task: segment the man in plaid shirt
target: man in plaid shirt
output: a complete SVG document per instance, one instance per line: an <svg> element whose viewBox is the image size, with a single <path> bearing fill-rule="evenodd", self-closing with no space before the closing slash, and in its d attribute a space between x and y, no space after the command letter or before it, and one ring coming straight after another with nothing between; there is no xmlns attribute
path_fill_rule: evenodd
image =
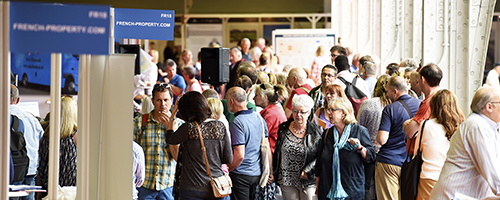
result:
<svg viewBox="0 0 500 200"><path fill-rule="evenodd" d="M173 189L175 172L178 146L174 145L167 145L165 135L166 131L165 124L171 114L170 110L173 102L173 94L169 84L165 83L155 84L152 93L152 99L155 109L147 115L147 120L140 116L134 119L134 140L143 148L145 156L145 180L143 186L138 189L139 193L138 196L140 200L144 199L173 200ZM180 120L176 119L177 123ZM178 127L177 125L174 129Z"/></svg>

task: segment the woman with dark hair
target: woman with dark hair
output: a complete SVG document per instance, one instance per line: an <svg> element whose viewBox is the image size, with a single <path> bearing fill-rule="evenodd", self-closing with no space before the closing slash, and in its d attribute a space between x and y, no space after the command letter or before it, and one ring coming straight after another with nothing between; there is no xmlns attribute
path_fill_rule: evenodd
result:
<svg viewBox="0 0 500 200"><path fill-rule="evenodd" d="M166 141L170 144L180 144L175 179L176 188L179 188L178 193L175 194L176 198L183 199L215 199L210 183L210 177L207 175L204 156L199 136L201 132L212 177L219 177L223 175L222 164L230 164L232 161L232 151L228 135L225 127L223 123L217 120L209 119L211 112L207 100L199 92L188 92L183 95L174 109L172 116L175 116L178 108L181 118L186 122L173 132L173 119L168 119L167 126Z"/></svg>
<svg viewBox="0 0 500 200"><path fill-rule="evenodd" d="M430 101L430 117L425 124L420 127L419 132L421 131L423 126L423 133L420 133L416 136L414 152L417 152L420 142L420 137L422 136L420 149L422 152L422 158L423 162L418 189L417 200L422 199L429 199L431 191L439 178L440 173L446 159L447 153L450 146L450 139L459 126L465 119L463 114L458 105L456 96L449 90L444 89L436 92L432 97Z"/></svg>
<svg viewBox="0 0 500 200"><path fill-rule="evenodd" d="M317 184L317 194L318 200L337 199L356 200L365 198L365 180L364 163L369 163L375 161L375 154L366 128L357 124L353 112L353 107L347 98L336 98L328 103L327 111L330 120L334 125L323 133L318 151L315 172Z"/></svg>
<svg viewBox="0 0 500 200"><path fill-rule="evenodd" d="M347 98L345 94L344 89L339 85L333 84L335 85L329 85L324 89L325 95L325 99L322 107L315 112L313 118L313 123L317 124L323 127L323 129L327 129L333 126L325 110L328 106L328 102L329 102L335 98Z"/></svg>

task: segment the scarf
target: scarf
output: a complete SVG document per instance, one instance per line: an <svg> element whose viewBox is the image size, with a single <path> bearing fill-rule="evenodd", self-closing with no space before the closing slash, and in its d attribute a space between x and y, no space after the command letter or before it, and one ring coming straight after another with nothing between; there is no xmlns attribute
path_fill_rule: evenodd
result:
<svg viewBox="0 0 500 200"><path fill-rule="evenodd" d="M347 142L351 130L352 124L347 124L344 129L341 137L339 140L339 135L338 130L334 127L334 141L335 143L333 147L334 148L332 168L333 180L332 185L326 197L333 200L342 200L348 197L348 194L344 190L341 183L340 170L339 149L345 149L351 151L355 149L357 145L355 146Z"/></svg>

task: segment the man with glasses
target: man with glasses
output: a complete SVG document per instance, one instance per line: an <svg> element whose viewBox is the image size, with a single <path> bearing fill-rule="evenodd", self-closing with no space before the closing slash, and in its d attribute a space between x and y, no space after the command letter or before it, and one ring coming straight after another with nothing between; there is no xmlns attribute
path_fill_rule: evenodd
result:
<svg viewBox="0 0 500 200"><path fill-rule="evenodd" d="M333 83L336 79L337 72L337 68L330 64L328 64L323 67L321 75L321 84L317 86L311 90L309 95L311 96L314 102L314 105L311 113L314 113L309 116L309 121L311 121L313 117L313 116L317 109L323 106L324 98L325 100L324 90L328 85L332 85Z"/></svg>
<svg viewBox="0 0 500 200"><path fill-rule="evenodd" d="M171 109L173 102L173 93L169 84L165 83L160 83L153 86L152 97L152 101L154 106L154 110L147 114L134 118L134 140L143 148L145 157L145 179L142 187L138 189L139 193L138 196L140 200L144 199L173 200L173 190L176 162L174 159L177 159L178 146L174 145L168 145L165 138L167 121L171 117ZM178 128L182 121L175 117L174 130Z"/></svg>
<svg viewBox="0 0 500 200"><path fill-rule="evenodd" d="M337 45L333 46L330 50L331 54L330 55L332 62L333 63L335 63L335 60L337 56L342 55L347 56L347 52L346 48L343 47L339 45Z"/></svg>
<svg viewBox="0 0 500 200"><path fill-rule="evenodd" d="M391 99L393 103L386 106L383 110L379 130L376 137L377 141L382 145L378 153L376 160L375 175L376 191L377 199L399 199L398 195L399 187L399 180L402 163L407 156L403 130L402 129L402 125L404 121L411 118L417 112L420 102L420 100L414 98L407 94L408 92L408 88L403 77L396 76L390 78L386 86L387 96Z"/></svg>
<svg viewBox="0 0 500 200"><path fill-rule="evenodd" d="M500 195L500 158L498 154L500 150L499 145L500 139L499 134L500 112L500 90L496 87L483 87L478 90L474 96L470 107L473 113L463 122L452 136L446 160L443 167L438 180L431 193L430 199L457 199L457 193L469 196L473 199L484 199L488 197L497 197L487 199L498 199Z"/></svg>

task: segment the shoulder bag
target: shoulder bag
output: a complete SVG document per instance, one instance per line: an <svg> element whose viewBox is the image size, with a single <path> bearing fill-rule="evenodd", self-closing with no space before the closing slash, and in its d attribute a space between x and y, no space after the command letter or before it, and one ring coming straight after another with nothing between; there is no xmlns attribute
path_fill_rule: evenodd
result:
<svg viewBox="0 0 500 200"><path fill-rule="evenodd" d="M259 184L261 187L265 187L267 184L270 173L270 166L268 152L269 146L269 142L265 137L265 131L264 122L260 121L262 122L262 132L261 149L261 153L260 151L261 156L260 157L262 166L262 172Z"/></svg>
<svg viewBox="0 0 500 200"><path fill-rule="evenodd" d="M220 198L225 197L230 195L232 191L231 186L232 188L232 183L231 179L229 175L225 175L215 178L212 177L209 165L203 140L203 135L202 137L201 131L197 122L195 122L199 133L200 140L205 162L207 175L210 177L210 182L213 192L213 193L216 198Z"/></svg>
<svg viewBox="0 0 500 200"><path fill-rule="evenodd" d="M409 162L408 159L409 155L408 154L405 160L402 165L401 170L399 183L401 191L401 199L409 200L413 200L417 198L418 187L423 160L422 159L421 142L422 140L424 127L427 120L425 120L422 125L420 132L420 140L418 149L415 156Z"/></svg>

